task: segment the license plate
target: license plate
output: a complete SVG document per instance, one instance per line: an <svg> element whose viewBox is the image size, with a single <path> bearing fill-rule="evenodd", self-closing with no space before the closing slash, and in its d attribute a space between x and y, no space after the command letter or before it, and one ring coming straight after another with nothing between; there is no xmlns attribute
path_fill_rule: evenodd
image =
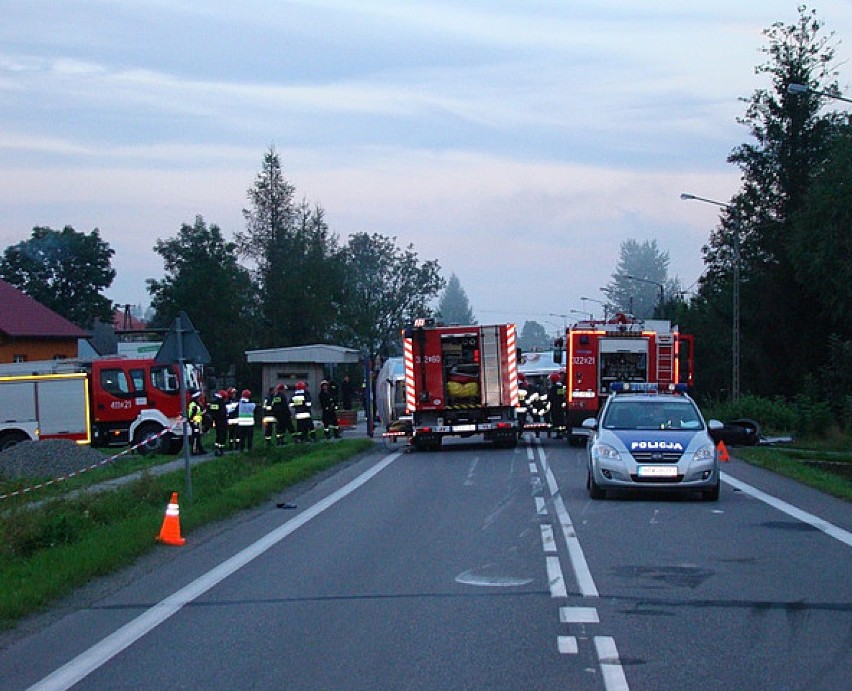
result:
<svg viewBox="0 0 852 691"><path fill-rule="evenodd" d="M651 466L646 465L642 466L639 466L637 472L640 477L676 477L678 472L677 466Z"/></svg>
<svg viewBox="0 0 852 691"><path fill-rule="evenodd" d="M466 424L464 425L458 425L453 428L455 432L472 432L476 431L476 424Z"/></svg>

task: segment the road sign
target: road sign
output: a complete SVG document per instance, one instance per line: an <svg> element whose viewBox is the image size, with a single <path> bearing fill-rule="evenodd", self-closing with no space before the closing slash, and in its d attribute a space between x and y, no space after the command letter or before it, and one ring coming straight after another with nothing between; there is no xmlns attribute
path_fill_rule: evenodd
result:
<svg viewBox="0 0 852 691"><path fill-rule="evenodd" d="M169 364L177 362L188 362L198 364L207 364L211 363L211 358L198 333L185 312L181 311L173 324L155 357L157 363Z"/></svg>

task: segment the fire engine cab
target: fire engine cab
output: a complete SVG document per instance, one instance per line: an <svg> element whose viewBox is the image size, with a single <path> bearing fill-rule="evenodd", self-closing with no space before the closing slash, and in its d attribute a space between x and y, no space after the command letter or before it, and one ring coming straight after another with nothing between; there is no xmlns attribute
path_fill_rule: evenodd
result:
<svg viewBox="0 0 852 691"><path fill-rule="evenodd" d="M694 336L680 333L679 327L666 320L641 320L622 313L618 313L607 321L583 320L569 326L564 339L557 339L554 350L554 362L561 363L564 348L566 375L566 421L569 442L576 445L588 437L588 430L582 426L583 420L597 415L609 395L614 382L640 382L664 385L681 383L691 388L693 384L694 360Z"/></svg>

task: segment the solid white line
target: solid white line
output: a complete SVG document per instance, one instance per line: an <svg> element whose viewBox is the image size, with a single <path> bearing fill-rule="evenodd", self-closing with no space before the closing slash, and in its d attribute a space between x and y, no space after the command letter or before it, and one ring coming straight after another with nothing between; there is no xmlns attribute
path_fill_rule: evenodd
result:
<svg viewBox="0 0 852 691"><path fill-rule="evenodd" d="M581 546L574 530L572 522L558 489L558 485L546 460L546 455L543 449L539 448L542 464L553 501L553 505L566 543L570 560L581 594L587 597L598 597L599 594Z"/></svg>
<svg viewBox="0 0 852 691"><path fill-rule="evenodd" d="M30 689L68 689L180 610L184 606L194 600L243 567L330 507L356 490L382 471L400 456L402 452L395 452L347 484L298 515L186 586L160 602L34 685Z"/></svg>
<svg viewBox="0 0 852 691"><path fill-rule="evenodd" d="M609 691L627 691L629 688L619 657L615 642L612 637L604 636L595 636L594 641L598 656L605 688Z"/></svg>
<svg viewBox="0 0 852 691"><path fill-rule="evenodd" d="M560 561L558 557L546 557L546 561L548 577L548 581L551 593L551 597L567 597L567 593L566 589Z"/></svg>
<svg viewBox="0 0 852 691"><path fill-rule="evenodd" d="M720 473L721 480L763 502L793 517L818 529L848 546L852 546L852 533L849 532L814 515L804 511L790 504L726 474Z"/></svg>

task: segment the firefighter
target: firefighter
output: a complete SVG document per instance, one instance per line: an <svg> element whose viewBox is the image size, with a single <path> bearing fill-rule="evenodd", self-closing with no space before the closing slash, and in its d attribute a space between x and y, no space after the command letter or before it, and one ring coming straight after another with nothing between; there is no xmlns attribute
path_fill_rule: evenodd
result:
<svg viewBox="0 0 852 691"><path fill-rule="evenodd" d="M267 446L272 445L275 435L276 419L272 411L274 393L275 389L270 387L264 400L262 407L263 411L262 424L265 442Z"/></svg>
<svg viewBox="0 0 852 691"><path fill-rule="evenodd" d="M276 444L281 445L285 444L287 440L286 433L294 436L294 430L289 406L286 395L287 388L283 383L279 383L275 388L272 399L272 404L271 409L276 421Z"/></svg>
<svg viewBox="0 0 852 691"><path fill-rule="evenodd" d="M518 407L516 408L516 412L519 425L519 438L523 437L524 426L526 422L527 412L527 408L528 386L526 378L523 373L518 373Z"/></svg>
<svg viewBox="0 0 852 691"><path fill-rule="evenodd" d="M190 448L192 455L200 455L206 453L202 445L202 431L203 417L202 396L201 391L196 391L192 396L187 409L187 418L189 422L191 431Z"/></svg>
<svg viewBox="0 0 852 691"><path fill-rule="evenodd" d="M214 456L222 456L227 446L228 432L227 392L223 390L214 393L212 399L208 405L208 411L211 415L215 431L215 439Z"/></svg>
<svg viewBox="0 0 852 691"><path fill-rule="evenodd" d="M551 426L555 432L556 439L562 439L565 431L565 394L566 390L564 382L564 375L560 372L553 372L549 375L550 385L548 392L548 396L550 407Z"/></svg>
<svg viewBox="0 0 852 691"><path fill-rule="evenodd" d="M238 408L239 400L236 391L234 387L230 387L227 391L227 398L226 407L228 414L228 448L231 450L236 450L238 446Z"/></svg>
<svg viewBox="0 0 852 691"><path fill-rule="evenodd" d="M237 408L238 412L237 419L239 451L251 451L253 447L253 440L255 420L255 410L256 404L251 401L251 391L247 389L243 390Z"/></svg>
<svg viewBox="0 0 852 691"><path fill-rule="evenodd" d="M296 385L291 401L293 408L293 416L295 420L296 432L294 436L297 443L314 440L314 433L313 422L311 414L311 408L312 404L311 397L307 384L300 380Z"/></svg>
<svg viewBox="0 0 852 691"><path fill-rule="evenodd" d="M321 382L321 390L319 396L319 401L322 412L323 431L325 439L330 439L332 435L336 438L340 438L339 426L337 416L337 399L335 390L326 379Z"/></svg>
<svg viewBox="0 0 852 691"><path fill-rule="evenodd" d="M544 422L549 410L548 392L534 385L530 385L528 389L527 402L528 413L532 422L536 423L540 423ZM537 438L540 436L540 431L538 428L535 433Z"/></svg>

